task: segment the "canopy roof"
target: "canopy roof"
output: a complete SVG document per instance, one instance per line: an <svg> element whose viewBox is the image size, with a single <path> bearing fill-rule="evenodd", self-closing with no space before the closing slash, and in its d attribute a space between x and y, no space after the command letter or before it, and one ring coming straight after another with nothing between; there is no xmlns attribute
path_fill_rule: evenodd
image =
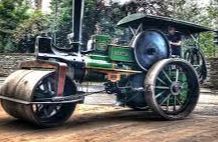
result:
<svg viewBox="0 0 218 142"><path fill-rule="evenodd" d="M191 34L196 33L211 31L215 31L214 30L206 27L189 22L188 22L167 17L150 15L147 15L143 13L136 13L127 16L120 20L117 25L123 27L127 27L132 26L130 27L136 28L142 23L144 28L157 28L162 30L166 30L169 25L176 27L177 30L183 33Z"/></svg>

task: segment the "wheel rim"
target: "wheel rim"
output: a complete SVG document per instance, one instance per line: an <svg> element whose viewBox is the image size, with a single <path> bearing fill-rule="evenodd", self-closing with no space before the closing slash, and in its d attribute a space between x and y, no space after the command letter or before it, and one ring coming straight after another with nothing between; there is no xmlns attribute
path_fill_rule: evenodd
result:
<svg viewBox="0 0 218 142"><path fill-rule="evenodd" d="M47 125L45 126L54 125L63 122L69 117L74 109L75 105L76 104L69 103L71 104L33 104L31 107L32 112L38 124L39 122L40 124L41 125ZM41 101L46 98L51 98L56 96L56 82L53 74L50 75L40 81L36 86L33 96L33 101ZM76 93L76 89L75 86L69 86L69 80L66 80L65 88L64 91L63 95L66 96L72 95Z"/></svg>
<svg viewBox="0 0 218 142"><path fill-rule="evenodd" d="M199 80L201 83L205 80L207 75L206 74L207 71L205 61L203 54L199 51L195 49L190 49L186 51L185 56L184 58L190 63L192 64L198 75Z"/></svg>
<svg viewBox="0 0 218 142"><path fill-rule="evenodd" d="M193 69L189 64L184 61L180 61L176 59L167 59L166 58L165 63L158 65L158 63L154 69L150 71L156 72L154 74L148 73L149 74L146 79L147 79L150 80L146 83L149 84L153 84L148 90L146 96L147 103L157 112L162 116L165 118L170 119L181 119L185 117L192 112L197 103L199 94L199 86L197 77ZM149 77L153 79L148 79Z"/></svg>

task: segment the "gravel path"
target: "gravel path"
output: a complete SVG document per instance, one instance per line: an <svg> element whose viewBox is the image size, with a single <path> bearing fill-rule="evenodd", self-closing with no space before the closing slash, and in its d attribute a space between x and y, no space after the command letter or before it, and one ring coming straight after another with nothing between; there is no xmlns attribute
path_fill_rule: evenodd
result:
<svg viewBox="0 0 218 142"><path fill-rule="evenodd" d="M86 98L86 103L82 105L78 105L74 115L63 125L55 128L41 129L22 121L17 120L9 116L0 108L0 142L173 142L218 142L218 96L211 93L211 91L207 89L202 89L199 103L194 112L186 119L178 121L160 121L155 114L149 111L145 112L141 111L132 111L131 109L112 106L111 104L115 101L113 96L103 94L90 96Z"/></svg>

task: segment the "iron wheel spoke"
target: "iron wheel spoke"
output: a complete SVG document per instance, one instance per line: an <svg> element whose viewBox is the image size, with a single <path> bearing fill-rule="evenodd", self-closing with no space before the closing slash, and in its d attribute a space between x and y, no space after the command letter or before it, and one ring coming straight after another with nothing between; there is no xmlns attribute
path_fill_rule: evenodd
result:
<svg viewBox="0 0 218 142"><path fill-rule="evenodd" d="M49 114L47 108L44 108L43 110L44 116L45 118L49 118L50 115Z"/></svg>
<svg viewBox="0 0 218 142"><path fill-rule="evenodd" d="M157 80L163 84L166 85L168 84L166 83L161 79L158 77Z"/></svg>
<svg viewBox="0 0 218 142"><path fill-rule="evenodd" d="M173 110L176 111L176 107L177 103L176 105L177 100L176 102L176 96L174 96L174 103Z"/></svg>
<svg viewBox="0 0 218 142"><path fill-rule="evenodd" d="M164 70L162 71L163 73L170 83L172 83L172 81L169 76L168 76Z"/></svg>
<svg viewBox="0 0 218 142"><path fill-rule="evenodd" d="M166 86L155 86L156 89L169 90L170 88Z"/></svg>
<svg viewBox="0 0 218 142"><path fill-rule="evenodd" d="M163 93L167 90L165 90L161 92L155 96L156 99L162 95L163 95Z"/></svg>
<svg viewBox="0 0 218 142"><path fill-rule="evenodd" d="M176 97L176 99L180 106L182 106L182 104L178 97Z"/></svg>
<svg viewBox="0 0 218 142"><path fill-rule="evenodd" d="M164 104L166 101L170 99L171 95L170 93L160 104L160 106Z"/></svg>
<svg viewBox="0 0 218 142"><path fill-rule="evenodd" d="M36 109L36 113L41 117L43 117L44 113L44 106L43 105L39 105L39 107L37 104Z"/></svg>
<svg viewBox="0 0 218 142"><path fill-rule="evenodd" d="M46 85L47 90L50 96L53 96L54 95L53 86L51 80L48 79Z"/></svg>
<svg viewBox="0 0 218 142"><path fill-rule="evenodd" d="M200 70L200 66L198 66L194 67L195 70L199 71Z"/></svg>
<svg viewBox="0 0 218 142"><path fill-rule="evenodd" d="M169 105L170 101L169 100L171 99L168 99L167 102L167 111L169 111Z"/></svg>
<svg viewBox="0 0 218 142"><path fill-rule="evenodd" d="M176 80L174 81L178 82L179 78L179 75L180 73L178 68L176 71Z"/></svg>

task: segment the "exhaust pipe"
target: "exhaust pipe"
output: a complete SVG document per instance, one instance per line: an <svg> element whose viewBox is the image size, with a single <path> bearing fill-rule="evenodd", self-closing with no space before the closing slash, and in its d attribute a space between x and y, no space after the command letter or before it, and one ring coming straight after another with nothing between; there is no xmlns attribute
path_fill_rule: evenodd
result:
<svg viewBox="0 0 218 142"><path fill-rule="evenodd" d="M82 29L84 13L84 0L72 0L72 34L68 35L68 38L72 40L71 41L70 43L73 45L73 49L75 49L75 53L76 52L80 53L81 49L82 41Z"/></svg>

